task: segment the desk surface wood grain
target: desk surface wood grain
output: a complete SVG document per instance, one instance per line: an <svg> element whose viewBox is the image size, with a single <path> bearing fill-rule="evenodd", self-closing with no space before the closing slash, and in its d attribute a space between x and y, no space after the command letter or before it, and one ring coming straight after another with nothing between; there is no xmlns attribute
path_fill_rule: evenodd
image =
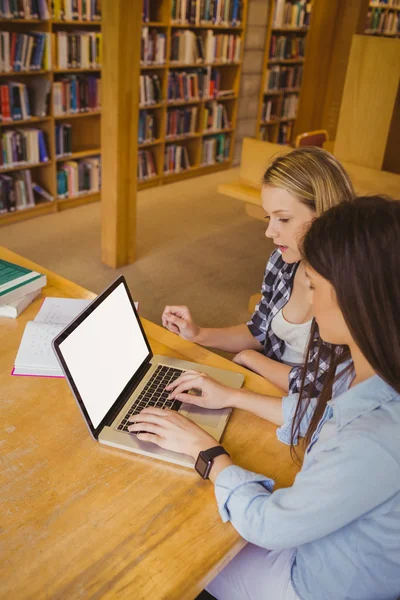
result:
<svg viewBox="0 0 400 600"><path fill-rule="evenodd" d="M34 318L42 301L40 297L16 320L0 319L0 356L1 456L0 597L26 600L87 598L191 600L245 545L230 523L223 524L218 513L211 483L200 479L194 471L114 449L104 447L92 440L65 380L30 377L14 377L10 375L26 322ZM273 425L243 411L235 410L222 440L236 463L244 467L273 477L279 486L291 485L297 470L290 457L288 448L277 441ZM154 352L178 357L245 373L245 387L267 394L279 395L279 391L260 377L205 349L184 341L160 327L143 319L144 326ZM44 291L45 296L93 298L94 294L1 247L0 258L47 273L48 284Z"/></svg>

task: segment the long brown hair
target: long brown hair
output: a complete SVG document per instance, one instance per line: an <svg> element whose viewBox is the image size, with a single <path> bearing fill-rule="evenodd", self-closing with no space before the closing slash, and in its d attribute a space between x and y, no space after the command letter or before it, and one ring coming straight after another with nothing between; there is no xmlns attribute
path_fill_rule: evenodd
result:
<svg viewBox="0 0 400 600"><path fill-rule="evenodd" d="M344 201L350 201L356 196L349 177L342 165L332 154L318 147L306 146L292 151L286 154L277 156L264 174L261 184L285 189L293 196L313 210L319 216L332 206Z"/></svg>
<svg viewBox="0 0 400 600"><path fill-rule="evenodd" d="M400 320L399 316L400 298L400 202L382 196L358 197L354 202L337 204L313 222L303 241L302 252L304 260L320 275L331 283L336 293L338 304L352 337L370 365L396 391L400 392ZM350 356L349 350L335 357L326 376L323 387L305 439L307 446L330 398L336 369L339 363ZM292 427L292 450L294 433L298 431L299 423L309 404L309 398L303 398L303 384ZM332 353L334 357L336 348L332 345ZM312 342L311 336L308 353Z"/></svg>

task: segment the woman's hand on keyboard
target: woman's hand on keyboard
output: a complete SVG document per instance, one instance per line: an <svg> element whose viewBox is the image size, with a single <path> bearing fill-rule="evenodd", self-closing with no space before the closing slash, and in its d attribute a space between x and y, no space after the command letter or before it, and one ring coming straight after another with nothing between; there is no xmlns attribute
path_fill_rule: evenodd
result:
<svg viewBox="0 0 400 600"><path fill-rule="evenodd" d="M195 342L200 332L200 327L196 325L192 317L189 309L185 306L166 306L162 315L162 323L165 328L172 332L177 334L184 339L190 341Z"/></svg>
<svg viewBox="0 0 400 600"><path fill-rule="evenodd" d="M210 409L219 409L233 406L233 398L236 391L231 388L223 386L207 375L193 370L189 370L184 373L165 389L171 394L168 398Z"/></svg>

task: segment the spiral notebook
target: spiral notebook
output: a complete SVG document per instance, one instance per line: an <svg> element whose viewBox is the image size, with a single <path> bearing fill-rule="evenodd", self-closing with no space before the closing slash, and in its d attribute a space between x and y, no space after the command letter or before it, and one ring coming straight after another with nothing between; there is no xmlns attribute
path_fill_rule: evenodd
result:
<svg viewBox="0 0 400 600"><path fill-rule="evenodd" d="M15 361L14 367L11 374L21 376L64 377L58 361L50 343L68 324L86 308L91 301L78 299L46 297L35 319L27 323ZM139 304L135 303L137 309Z"/></svg>

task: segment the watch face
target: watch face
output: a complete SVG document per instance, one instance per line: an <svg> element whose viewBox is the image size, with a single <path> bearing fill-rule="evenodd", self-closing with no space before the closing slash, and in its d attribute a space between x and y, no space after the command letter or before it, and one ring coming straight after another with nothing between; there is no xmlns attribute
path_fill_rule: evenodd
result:
<svg viewBox="0 0 400 600"><path fill-rule="evenodd" d="M200 453L196 462L195 467L196 471L198 472L200 476L204 478L207 472L207 468L209 464L210 461L206 459L206 458L202 456L202 453Z"/></svg>

